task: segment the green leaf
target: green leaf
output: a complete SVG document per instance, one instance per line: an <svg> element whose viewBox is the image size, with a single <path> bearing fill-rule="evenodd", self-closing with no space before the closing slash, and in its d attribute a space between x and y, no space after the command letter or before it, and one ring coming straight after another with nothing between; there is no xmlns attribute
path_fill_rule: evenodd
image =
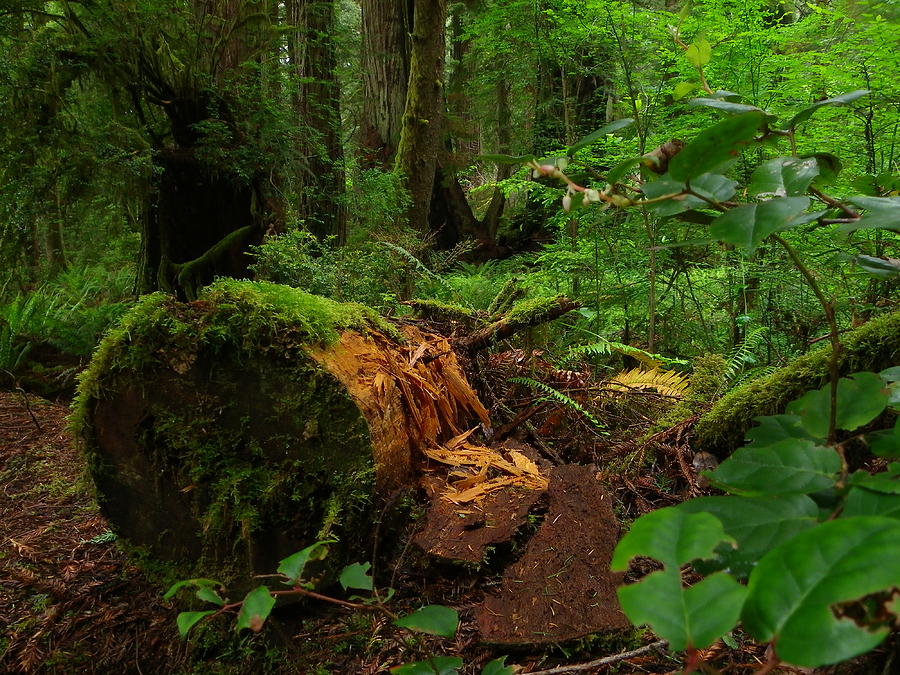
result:
<svg viewBox="0 0 900 675"><path fill-rule="evenodd" d="M459 622L458 613L452 608L441 605L427 605L408 615L395 620L394 625L416 631L448 638L455 636Z"/></svg>
<svg viewBox="0 0 900 675"><path fill-rule="evenodd" d="M685 51L685 55L689 63L696 68L701 68L709 63L711 59L712 48L710 44L706 39L701 37L693 42Z"/></svg>
<svg viewBox="0 0 900 675"><path fill-rule="evenodd" d="M850 618L837 618L832 609L836 604L856 600L867 595L896 587L900 581L900 522L894 519L873 516L846 518L829 521L799 535L765 555L751 574L742 617L744 627L761 642L775 641L778 656L789 663L806 667L817 667L845 660L871 649L880 643L890 631L886 628L872 631L860 627Z"/></svg>
<svg viewBox="0 0 900 675"><path fill-rule="evenodd" d="M481 672L481 675L515 675L516 669L512 666L505 666L506 656L502 656L487 663Z"/></svg>
<svg viewBox="0 0 900 675"><path fill-rule="evenodd" d="M248 592L244 599L237 617L236 630L247 628L255 632L259 632L274 606L276 602L269 589L265 586L259 586Z"/></svg>
<svg viewBox="0 0 900 675"><path fill-rule="evenodd" d="M709 557L720 542L734 542L725 532L720 521L708 513L689 514L673 506L651 512L637 519L632 525L629 531L619 542L615 549L610 568L615 571L626 570L632 557L643 556L655 558L671 569L677 570L682 565L696 559Z"/></svg>
<svg viewBox="0 0 900 675"><path fill-rule="evenodd" d="M195 579L182 580L172 585L166 592L162 598L167 600L170 599L180 590L187 587L194 588L209 588L222 587L221 583L215 580L203 578L193 578Z"/></svg>
<svg viewBox="0 0 900 675"><path fill-rule="evenodd" d="M512 164L510 165L526 164L535 159L535 155L533 154L522 155L492 154L484 154L476 156L477 160L488 162L494 162L500 164Z"/></svg>
<svg viewBox="0 0 900 675"><path fill-rule="evenodd" d="M762 448L791 438L796 439L813 440L824 437L814 437L808 433L802 424L801 418L796 415L773 415L771 416L757 417L753 420L758 422L758 426L751 428L746 434L746 440L750 441L748 448Z"/></svg>
<svg viewBox="0 0 900 675"><path fill-rule="evenodd" d="M674 88L673 97L676 100L680 100L694 91L700 86L699 83L683 81L676 84Z"/></svg>
<svg viewBox="0 0 900 675"><path fill-rule="evenodd" d="M833 485L841 466L840 457L834 449L820 446L809 440L788 439L762 448L742 448L736 451L708 476L716 486L727 491L751 496L772 495L807 494L823 490Z"/></svg>
<svg viewBox="0 0 900 675"><path fill-rule="evenodd" d="M747 590L732 577L724 573L715 573L686 589L682 588L680 574L677 568L652 573L637 583L618 588L618 595L623 611L635 625L649 624L657 635L669 641L669 647L674 651L680 651L689 647L705 648L736 625Z"/></svg>
<svg viewBox="0 0 900 675"><path fill-rule="evenodd" d="M856 196L847 200L853 205L867 212L857 221L842 224L839 229L843 232L850 232L862 229L881 229L900 230L900 197L874 197Z"/></svg>
<svg viewBox="0 0 900 675"><path fill-rule="evenodd" d="M744 148L754 141L757 131L763 126L765 119L764 113L754 111L726 118L717 124L700 132L693 141L680 151L670 162L670 174L672 179L678 181L686 181L702 174L711 172L725 162L736 159Z"/></svg>
<svg viewBox="0 0 900 675"><path fill-rule="evenodd" d="M696 98L689 101L687 105L694 106L701 106L714 108L730 114L739 114L749 112L758 112L764 114L767 119L774 119L775 116L755 106L743 104L717 98Z"/></svg>
<svg viewBox="0 0 900 675"><path fill-rule="evenodd" d="M734 538L738 549L719 553L727 563L732 574L746 576L757 561L771 549L817 524L818 508L815 502L806 495L770 496L761 497L713 496L689 500L676 507L688 513L706 512L712 514L722 523L725 533Z"/></svg>
<svg viewBox="0 0 900 675"><path fill-rule="evenodd" d="M822 186L830 184L842 170L842 162L839 157L830 153L819 152L806 154L800 156L801 159L811 158L817 161L819 168L819 175L814 179L813 184Z"/></svg>
<svg viewBox="0 0 900 675"><path fill-rule="evenodd" d="M816 158L780 157L762 163L754 170L748 190L751 195L762 198L795 196L805 194L812 180L819 175L819 165Z"/></svg>
<svg viewBox="0 0 900 675"><path fill-rule="evenodd" d="M624 118L612 122L589 134L575 143L567 149L567 155L571 157L580 150L592 144L605 136L629 126L634 123L634 119L630 118Z"/></svg>
<svg viewBox="0 0 900 675"><path fill-rule="evenodd" d="M715 219L710 229L710 234L721 241L743 248L748 256L770 235L810 221L809 216L805 211L811 201L806 197L783 197L755 204L748 204L730 210Z"/></svg>
<svg viewBox="0 0 900 675"><path fill-rule="evenodd" d="M890 494L871 490L861 487L852 487L849 491L846 498L841 516L845 518L857 516L882 516L900 519L900 494Z"/></svg>
<svg viewBox="0 0 900 675"><path fill-rule="evenodd" d="M805 121L820 108L827 106L840 105L844 105L853 101L869 93L869 90L858 90L818 102L802 110L790 120L785 129L792 130L799 124Z"/></svg>
<svg viewBox="0 0 900 675"><path fill-rule="evenodd" d="M870 433L866 435L866 439L873 454L882 457L896 458L900 457L900 418L898 418L893 429Z"/></svg>
<svg viewBox="0 0 900 675"><path fill-rule="evenodd" d="M372 590L373 586L373 579L368 573L371 568L371 564L367 562L365 563L356 563L346 566L342 571L339 578L342 587L346 590L350 588L366 590Z"/></svg>
<svg viewBox="0 0 900 675"><path fill-rule="evenodd" d="M836 428L852 431L875 419L886 407L889 398L883 380L877 374L861 372L839 380L837 391L837 405ZM821 389L808 392L799 399L788 405L787 411L800 417L806 430L818 438L825 438L828 434L829 420L831 404L830 397L830 386L827 385Z"/></svg>
<svg viewBox="0 0 900 675"><path fill-rule="evenodd" d="M883 258L865 255L859 255L852 258L853 262L864 271L874 277L885 280L893 278L900 275L900 258Z"/></svg>
<svg viewBox="0 0 900 675"><path fill-rule="evenodd" d="M900 463L890 463L889 470L872 474L862 470L854 472L849 478L847 483L853 486L862 487L872 491L887 494L900 494Z"/></svg>
<svg viewBox="0 0 900 675"><path fill-rule="evenodd" d="M176 622L180 637L185 638L193 626L195 625L205 617L215 613L217 610L207 610L203 611L182 612L177 615Z"/></svg>
<svg viewBox="0 0 900 675"><path fill-rule="evenodd" d="M337 543L335 539L330 539L317 542L290 556L280 561L277 572L287 577L292 584L300 583L306 564L311 561L322 560L327 556L328 550L328 544Z"/></svg>
<svg viewBox="0 0 900 675"><path fill-rule="evenodd" d="M425 661L416 662L392 667L389 672L399 675L458 675L458 669L463 666L463 661L461 657L435 656Z"/></svg>
<svg viewBox="0 0 900 675"><path fill-rule="evenodd" d="M703 196L716 202L726 201L734 195L737 185L735 181L718 174L707 173L699 176L691 182L691 189ZM700 197L693 195L681 195L646 207L660 217L666 217L694 209L711 208L710 204ZM670 176L666 175L654 181L644 184L641 189L645 196L649 199L657 198L669 194L675 194L683 192L686 188L685 183L672 180Z"/></svg>
<svg viewBox="0 0 900 675"><path fill-rule="evenodd" d="M200 587L196 593L196 597L202 600L215 604L219 606L224 606L225 602L216 591L208 587Z"/></svg>
<svg viewBox="0 0 900 675"><path fill-rule="evenodd" d="M619 163L608 172L605 177L610 184L614 184L618 182L633 168L641 164L644 160L644 155L627 159Z"/></svg>

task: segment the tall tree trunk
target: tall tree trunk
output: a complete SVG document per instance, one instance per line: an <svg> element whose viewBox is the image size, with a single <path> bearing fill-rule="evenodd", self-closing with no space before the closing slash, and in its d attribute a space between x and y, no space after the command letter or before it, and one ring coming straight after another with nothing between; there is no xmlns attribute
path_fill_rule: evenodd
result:
<svg viewBox="0 0 900 675"><path fill-rule="evenodd" d="M411 204L408 213L409 226L422 233L429 232L428 216L443 131L443 75L445 40L446 0L415 0L409 82L395 167L396 172L403 177L411 199Z"/></svg>
<svg viewBox="0 0 900 675"><path fill-rule="evenodd" d="M319 238L336 236L340 244L346 240L346 212L341 202L344 186L343 154L340 133L340 93L336 73L334 0L287 0L288 23L298 29L289 37L289 58L298 82L294 98L294 104L302 134L300 152L303 158L298 178L298 213L306 228Z"/></svg>
<svg viewBox="0 0 900 675"><path fill-rule="evenodd" d="M362 163L366 168L378 165L388 167L392 166L400 140L402 119L407 97L410 61L410 47L408 35L412 28L413 7L412 0L362 0L363 78L363 102L360 145L363 153Z"/></svg>

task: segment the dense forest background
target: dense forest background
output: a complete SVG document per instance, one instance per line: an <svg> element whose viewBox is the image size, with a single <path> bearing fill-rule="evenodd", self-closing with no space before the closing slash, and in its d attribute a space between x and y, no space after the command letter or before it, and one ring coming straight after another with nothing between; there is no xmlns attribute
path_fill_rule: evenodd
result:
<svg viewBox="0 0 900 675"><path fill-rule="evenodd" d="M703 224L600 208L563 212L557 182L533 179L527 169L481 159L490 152L539 157L558 155L585 134L622 117L636 120L629 129L597 139L576 153L576 179L590 176L674 138L688 140L719 113L686 104L703 83L681 47L699 39L712 48L704 80L778 116L853 89L872 91L846 108L825 108L798 129L797 152L831 153L842 168L829 189L834 194L896 195L900 114L896 39L898 8L890 1L797 3L706 1L683 7L667 3L526 0L396 3L295 0L143 0L128 2L37 2L6 0L0 13L2 129L0 133L0 254L4 260L5 369L21 355L13 334L30 336L62 352L87 356L100 332L140 293L165 288L188 298L216 275L252 274L344 300L359 300L387 313L403 312L401 301L427 296L481 310L513 276L536 295L567 294L583 304L579 317L551 339L555 348L605 339L685 359L707 352L724 353L753 336L755 366L779 363L826 333L820 307L782 251L765 245L748 257L717 244L668 247L703 236ZM791 234L836 302L842 328L861 321L889 302L896 280L874 278L845 263L850 255L896 257L896 239L882 230L859 230L849 240L813 226ZM739 177L775 151L759 147L732 170Z"/></svg>

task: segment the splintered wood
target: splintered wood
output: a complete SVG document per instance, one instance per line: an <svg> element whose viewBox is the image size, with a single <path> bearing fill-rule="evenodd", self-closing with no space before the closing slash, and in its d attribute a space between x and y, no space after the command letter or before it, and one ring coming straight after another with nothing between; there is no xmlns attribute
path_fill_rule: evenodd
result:
<svg viewBox="0 0 900 675"><path fill-rule="evenodd" d="M430 446L423 451L429 458L455 468L449 474L448 489L442 496L453 503L460 504L479 501L492 492L509 487L519 487L530 490L545 491L549 481L543 476L535 463L517 450L506 450L507 459L495 449L468 443L468 438L476 429L470 429L442 445Z"/></svg>

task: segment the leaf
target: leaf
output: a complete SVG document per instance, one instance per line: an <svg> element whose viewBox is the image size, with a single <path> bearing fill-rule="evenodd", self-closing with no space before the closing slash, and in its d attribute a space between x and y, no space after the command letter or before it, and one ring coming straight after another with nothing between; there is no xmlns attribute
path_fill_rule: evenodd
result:
<svg viewBox="0 0 900 675"><path fill-rule="evenodd" d="M506 666L505 663L507 656L502 656L487 663L481 672L481 675L515 675L516 669L512 666Z"/></svg>
<svg viewBox="0 0 900 675"><path fill-rule="evenodd" d="M732 537L737 545L737 551L726 551L723 556L731 573L746 576L758 560L774 547L794 537L799 533L816 525L819 511L815 502L806 495L787 495L758 497L720 496L703 497L687 501L676 507L687 513L709 512L722 523L725 533ZM740 565L740 570L734 568Z"/></svg>
<svg viewBox="0 0 900 675"><path fill-rule="evenodd" d="M883 229L900 230L900 197L876 197L854 196L847 201L863 210L868 211L860 219L851 223L845 223L840 226L839 230L843 232L850 232L862 229Z"/></svg>
<svg viewBox="0 0 900 675"><path fill-rule="evenodd" d="M871 649L881 642L890 631L886 628L872 631L859 627L849 618L837 619L832 610L833 605L858 599L870 594L896 587L900 578L900 522L894 519L871 516L838 519L826 522L797 536L772 551L761 560L750 576L747 597L742 615L744 627L761 642L775 641L778 656L789 663L806 667L816 667L839 662Z"/></svg>
<svg viewBox="0 0 900 675"><path fill-rule="evenodd" d="M697 135L694 140L683 149L671 160L669 173L674 181L686 181L702 174L711 172L725 162L737 158L742 150L754 140L757 132L763 125L765 117L761 112L749 112L727 118L715 125L704 130Z"/></svg>
<svg viewBox="0 0 900 675"><path fill-rule="evenodd" d="M862 487L872 491L887 494L900 494L900 464L896 463L889 464L889 470L872 474L862 470L854 472L848 479L848 483L853 486Z"/></svg>
<svg viewBox="0 0 900 675"><path fill-rule="evenodd" d="M397 619L393 625L429 634L450 638L456 634L459 622L458 613L452 608L441 605L427 605L406 616Z"/></svg>
<svg viewBox="0 0 900 675"><path fill-rule="evenodd" d="M605 136L629 126L634 123L634 119L630 118L624 118L612 122L589 134L582 138L567 149L566 154L571 157L580 150L592 144Z"/></svg>
<svg viewBox="0 0 900 675"><path fill-rule="evenodd" d="M817 214L807 214L805 210L811 201L806 197L783 197L755 204L748 204L730 210L718 217L711 226L710 234L721 241L743 248L747 255L752 254L762 241L772 234L791 228L809 221L809 216L817 217Z"/></svg>
<svg viewBox="0 0 900 675"><path fill-rule="evenodd" d="M680 566L693 560L710 556L717 545L722 541L733 542L732 538L725 534L721 522L709 513L690 514L673 507L668 507L648 513L634 521L629 531L619 542L615 549L610 567L614 571L624 571L633 557L644 556L655 558L671 569L678 570Z"/></svg>
<svg viewBox="0 0 900 675"><path fill-rule="evenodd" d="M678 568L650 574L639 582L618 589L618 596L623 610L634 625L649 624L657 635L669 642L670 650L680 651L689 647L705 648L737 624L747 589L726 573L716 573L686 589L682 588Z"/></svg>
<svg viewBox="0 0 900 675"><path fill-rule="evenodd" d="M853 101L869 93L869 90L857 90L852 92L820 101L802 110L790 120L785 129L792 130L799 124L807 120L813 114L822 107L836 105L844 105Z"/></svg>
<svg viewBox="0 0 900 675"><path fill-rule="evenodd" d="M619 163L608 172L605 177L610 184L614 184L620 181L632 168L641 164L644 160L644 155L627 159Z"/></svg>
<svg viewBox="0 0 900 675"><path fill-rule="evenodd" d="M368 573L371 568L371 564L367 562L365 563L356 563L346 566L342 571L339 578L342 587L346 590L350 588L366 590L372 590L373 586L373 579Z"/></svg>
<svg viewBox="0 0 900 675"><path fill-rule="evenodd" d="M797 415L774 415L770 416L758 417L753 419L758 422L758 426L751 428L746 434L746 439L750 442L748 447L753 448L765 447L787 439L794 439L815 440L815 438L806 431L802 424L802 420Z"/></svg>
<svg viewBox="0 0 900 675"><path fill-rule="evenodd" d="M181 589L187 587L207 588L222 587L221 583L215 580L203 578L193 578L195 579L182 580L172 585L166 592L162 598L167 600L170 599Z"/></svg>
<svg viewBox="0 0 900 675"><path fill-rule="evenodd" d="M709 63L711 59L712 48L710 44L705 38L701 37L693 42L685 51L685 55L689 63L696 68L701 68Z"/></svg>
<svg viewBox="0 0 900 675"><path fill-rule="evenodd" d="M673 97L675 100L679 100L683 98L694 91L700 86L699 83L683 81L676 84L674 88Z"/></svg>
<svg viewBox="0 0 900 675"><path fill-rule="evenodd" d="M696 98L689 101L687 105L708 107L717 109L727 113L738 114L749 112L758 112L763 114L769 119L775 119L775 116L755 106L739 103L717 98Z"/></svg>
<svg viewBox="0 0 900 675"><path fill-rule="evenodd" d="M833 485L841 466L840 457L834 449L815 445L811 440L787 439L762 448L741 448L720 464L715 471L707 475L714 484L724 490L749 496L772 495L807 494L823 490Z"/></svg>
<svg viewBox="0 0 900 675"><path fill-rule="evenodd" d="M883 380L877 374L861 372L839 380L837 390L837 404L836 427L843 430L852 431L866 424L882 413L888 403L888 396ZM824 438L828 435L831 404L830 395L830 385L820 389L808 392L799 399L789 404L786 411L800 417L805 429L817 438Z"/></svg>
<svg viewBox="0 0 900 675"><path fill-rule="evenodd" d="M686 183L672 180L670 176L666 175L657 180L644 184L641 189L645 196L649 199L661 197L667 194L675 194L679 196L646 207L660 217L666 217L694 209L711 208L710 204L699 196L678 194L686 190ZM721 202L730 199L734 194L737 186L736 182L719 174L707 173L695 178L691 183L691 189L715 202Z"/></svg>
<svg viewBox="0 0 900 675"><path fill-rule="evenodd" d="M425 661L416 662L392 667L389 672L399 675L458 675L458 669L463 666L463 661L461 657L435 656Z"/></svg>
<svg viewBox="0 0 900 675"><path fill-rule="evenodd" d="M196 597L202 600L215 604L219 606L224 606L225 602L216 591L208 587L200 587L196 593Z"/></svg>
<svg viewBox="0 0 900 675"><path fill-rule="evenodd" d="M328 550L328 544L337 543L335 539L330 539L317 542L290 556L280 561L276 572L285 575L292 584L296 584L300 583L306 564L310 561L321 560L327 556Z"/></svg>
<svg viewBox="0 0 900 675"><path fill-rule="evenodd" d="M866 435L866 439L873 454L882 457L896 458L900 457L900 418L898 418L893 429L870 433Z"/></svg>
<svg viewBox="0 0 900 675"><path fill-rule="evenodd" d="M754 170L748 187L750 195L762 198L794 196L805 194L812 180L819 175L819 165L816 158L780 157L762 163Z"/></svg>
<svg viewBox="0 0 900 675"><path fill-rule="evenodd" d="M859 255L852 258L853 262L864 271L874 277L885 280L900 275L900 258L884 258L865 255Z"/></svg>
<svg viewBox="0 0 900 675"><path fill-rule="evenodd" d="M816 160L818 164L820 173L812 182L816 185L827 185L833 182L842 169L843 164L839 157L830 153L819 152L805 154L800 156L801 159L812 158Z"/></svg>
<svg viewBox="0 0 900 675"><path fill-rule="evenodd" d="M889 494L871 490L861 487L852 487L848 492L841 515L845 518L857 516L882 516L900 519L900 494Z"/></svg>
<svg viewBox="0 0 900 675"><path fill-rule="evenodd" d="M248 628L255 632L259 632L274 606L276 601L266 586L258 586L247 593L244 599L237 617L236 630Z"/></svg>
<svg viewBox="0 0 900 675"><path fill-rule="evenodd" d="M666 371L655 368L649 370L639 367L628 371L619 373L608 381L610 387L620 389L624 391L654 389L660 394L677 397L682 397L689 386L689 380L687 376L676 371L670 370Z"/></svg>
<svg viewBox="0 0 900 675"><path fill-rule="evenodd" d="M207 610L201 611L183 612L179 613L176 619L176 623L180 637L185 638L193 626L195 625L205 617L215 613L218 610Z"/></svg>

